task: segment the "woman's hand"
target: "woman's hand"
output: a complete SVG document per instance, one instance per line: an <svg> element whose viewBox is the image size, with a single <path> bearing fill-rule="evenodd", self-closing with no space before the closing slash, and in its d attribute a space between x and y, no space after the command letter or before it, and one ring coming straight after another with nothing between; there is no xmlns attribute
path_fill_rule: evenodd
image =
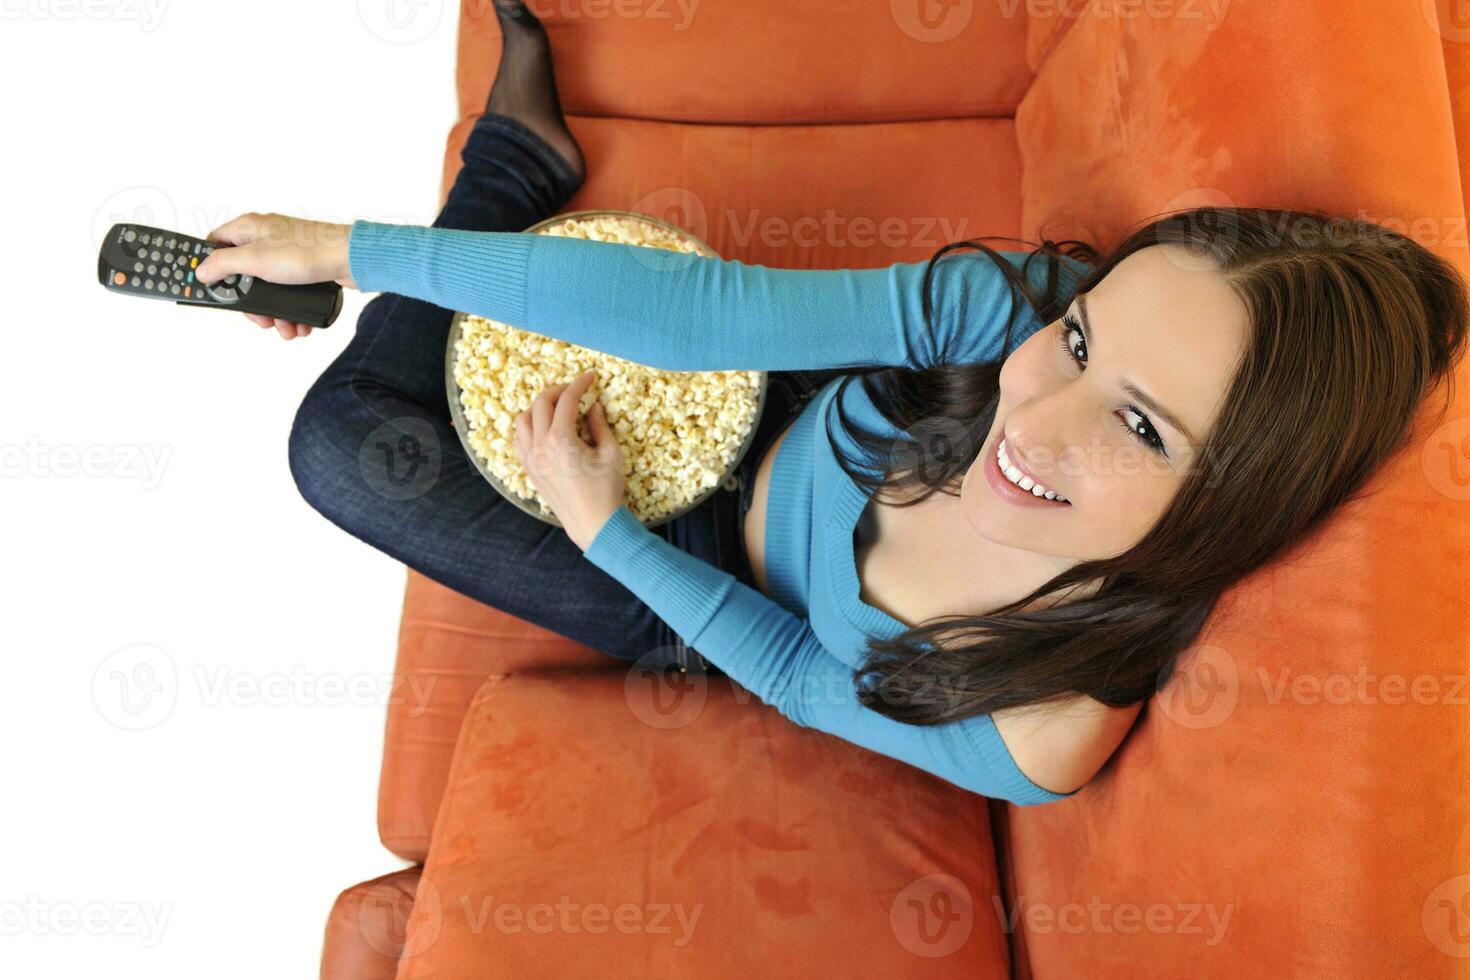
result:
<svg viewBox="0 0 1470 980"><path fill-rule="evenodd" d="M356 288L348 263L348 240L352 225L292 218L278 214L252 212L240 216L212 231L206 238L220 245L195 268L195 279L207 285L233 274L248 275L274 283L294 285L333 281L350 288ZM246 317L263 328L275 327L285 340L309 334L312 327L277 318L247 313Z"/></svg>
<svg viewBox="0 0 1470 980"><path fill-rule="evenodd" d="M590 446L578 434L579 401L596 374L590 369L569 383L549 386L536 396L529 410L516 415L514 444L532 483L546 501L574 543L584 552L608 518L624 503L625 486L624 457L600 402L595 402L586 416L593 441Z"/></svg>

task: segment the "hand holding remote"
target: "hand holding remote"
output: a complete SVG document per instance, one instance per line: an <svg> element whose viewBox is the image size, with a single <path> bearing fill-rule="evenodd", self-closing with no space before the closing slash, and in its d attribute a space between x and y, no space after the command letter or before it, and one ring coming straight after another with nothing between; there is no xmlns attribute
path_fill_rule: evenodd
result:
<svg viewBox="0 0 1470 980"><path fill-rule="evenodd" d="M195 277L206 286L231 275L252 276L281 285L294 285L333 281L345 287L356 288L348 263L348 241L351 225L299 219L273 213L245 213L209 233L209 240L221 243L195 270ZM246 317L263 328L275 327L285 340L309 334L313 327L259 314L245 313Z"/></svg>

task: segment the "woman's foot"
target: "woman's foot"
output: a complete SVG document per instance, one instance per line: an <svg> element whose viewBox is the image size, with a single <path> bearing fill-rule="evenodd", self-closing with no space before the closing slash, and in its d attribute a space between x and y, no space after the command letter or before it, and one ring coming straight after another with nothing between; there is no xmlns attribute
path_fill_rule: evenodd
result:
<svg viewBox="0 0 1470 980"><path fill-rule="evenodd" d="M574 172L579 183L585 176L585 162L579 146L566 126L556 89L550 46L544 28L522 0L494 0L496 15L502 31L503 45L498 70L486 107L487 112L508 116L524 124L549 144Z"/></svg>

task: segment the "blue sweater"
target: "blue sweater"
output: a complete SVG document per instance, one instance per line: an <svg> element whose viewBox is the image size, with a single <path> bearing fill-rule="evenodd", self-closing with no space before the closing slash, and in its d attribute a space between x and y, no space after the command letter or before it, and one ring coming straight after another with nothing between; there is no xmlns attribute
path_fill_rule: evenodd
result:
<svg viewBox="0 0 1470 980"><path fill-rule="evenodd" d="M466 311L658 368L670 370L806 370L875 365L912 366L996 360L1011 301L1004 279L983 254L971 251L952 252L935 265L933 336L926 330L920 303L924 261L860 270L778 269L636 246L516 232L477 232L358 221L351 226L349 268L359 289L404 294L452 310ZM1022 805L1048 803L1071 795L1042 789L1019 769L988 714L930 727L896 722L857 703L851 679L869 635L893 637L907 626L860 599L852 535L868 496L840 469L821 423L834 409L835 379L814 396L794 422L773 463L765 535L769 597L650 532L624 505L601 526L584 556L635 593L685 641L744 687L794 721L914 765L965 789ZM843 409L864 427L899 436L854 381L844 395ZM1015 325L1017 344L1042 326L1034 311L1024 306ZM1088 269L1070 258L1062 264L1068 288ZM1018 269L1026 253L1002 252ZM1031 280L1042 286L1042 262L1036 262ZM864 458L849 439L846 456Z"/></svg>

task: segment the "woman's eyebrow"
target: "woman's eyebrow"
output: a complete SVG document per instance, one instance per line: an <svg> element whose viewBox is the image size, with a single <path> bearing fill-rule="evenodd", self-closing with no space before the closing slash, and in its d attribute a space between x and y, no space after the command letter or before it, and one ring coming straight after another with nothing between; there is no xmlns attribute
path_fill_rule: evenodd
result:
<svg viewBox="0 0 1470 980"><path fill-rule="evenodd" d="M1127 378L1121 384L1122 389L1141 403L1187 439L1191 445L1197 444L1197 440L1181 420L1145 391ZM1078 294L1076 299L1079 309L1082 329L1089 351L1095 349L1095 334L1088 311L1085 294Z"/></svg>

